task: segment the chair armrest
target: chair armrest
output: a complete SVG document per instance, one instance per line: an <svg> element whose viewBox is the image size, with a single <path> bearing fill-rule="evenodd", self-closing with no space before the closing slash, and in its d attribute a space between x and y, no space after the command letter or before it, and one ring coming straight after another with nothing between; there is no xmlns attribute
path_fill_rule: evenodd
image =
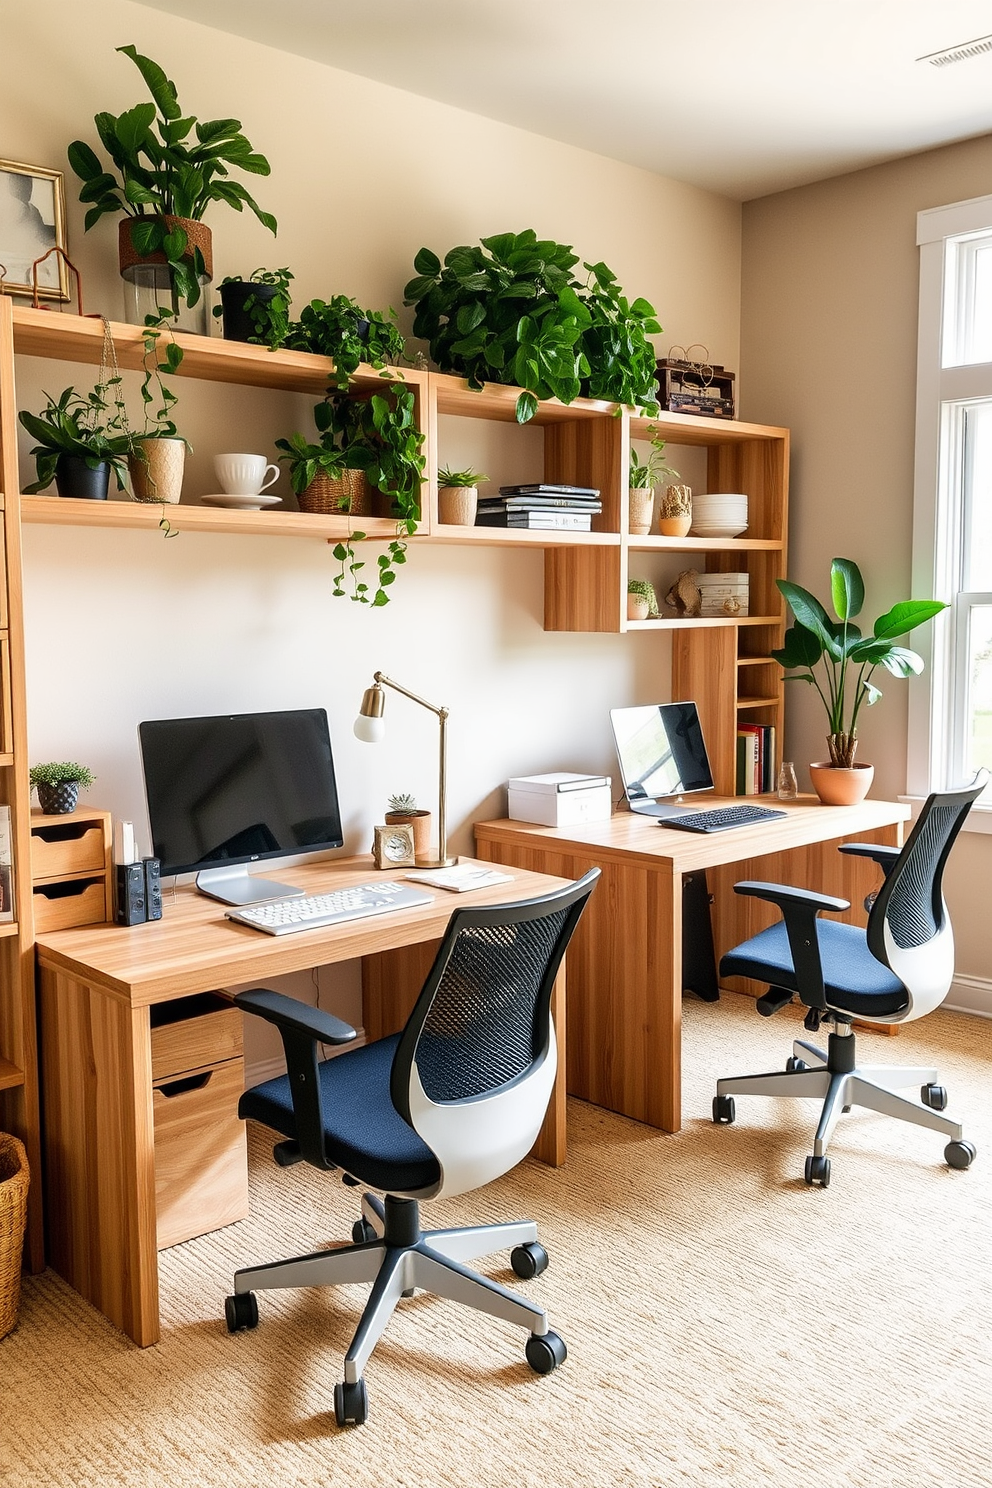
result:
<svg viewBox="0 0 992 1488"><path fill-rule="evenodd" d="M894 846L868 843L845 843L839 845L839 851L845 854L869 858L875 861L883 870L886 878L901 854L902 849Z"/></svg>
<svg viewBox="0 0 992 1488"><path fill-rule="evenodd" d="M307 1035L323 1043L337 1045L349 1043L357 1037L356 1031L348 1024L325 1011L270 989L257 988L235 994L234 1001L245 1011L261 1017L282 1029L288 1029Z"/></svg>
<svg viewBox="0 0 992 1488"><path fill-rule="evenodd" d="M785 911L786 905L814 907L817 912L822 911L840 913L850 909L850 902L845 900L792 886L758 881L743 881L734 885L734 892L747 896L760 898L776 904Z"/></svg>
<svg viewBox="0 0 992 1488"><path fill-rule="evenodd" d="M245 1011L264 1018L279 1029L285 1052L299 1153L309 1164L330 1172L336 1166L326 1158L320 1080L317 1056L317 1043L346 1044L357 1037L355 1029L330 1014L270 989L257 988L235 994L234 1002ZM289 1144L284 1143L279 1146L288 1150Z"/></svg>
<svg viewBox="0 0 992 1488"><path fill-rule="evenodd" d="M825 1011L827 1007L816 925L817 916L823 911L839 913L850 908L850 903L845 900L790 886L756 881L743 881L734 885L736 893L769 901L781 909L790 945L798 995L807 1007Z"/></svg>

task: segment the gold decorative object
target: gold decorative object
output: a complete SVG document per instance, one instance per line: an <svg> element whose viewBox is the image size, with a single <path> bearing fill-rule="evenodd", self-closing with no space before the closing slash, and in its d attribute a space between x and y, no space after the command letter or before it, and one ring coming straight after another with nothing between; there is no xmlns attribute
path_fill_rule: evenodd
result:
<svg viewBox="0 0 992 1488"><path fill-rule="evenodd" d="M412 825L404 824L374 826L373 858L376 869L389 869L415 866L414 838Z"/></svg>
<svg viewBox="0 0 992 1488"><path fill-rule="evenodd" d="M701 612L701 596L697 581L697 570L691 569L680 572L666 596L666 603L677 610L680 616L687 617L699 616Z"/></svg>

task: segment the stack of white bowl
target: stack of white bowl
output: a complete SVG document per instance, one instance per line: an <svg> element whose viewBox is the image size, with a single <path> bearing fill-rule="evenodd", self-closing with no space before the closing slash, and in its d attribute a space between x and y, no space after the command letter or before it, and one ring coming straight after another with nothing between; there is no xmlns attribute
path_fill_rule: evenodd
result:
<svg viewBox="0 0 992 1488"><path fill-rule="evenodd" d="M746 532L748 523L748 498L746 494L735 493L694 494L692 500L692 534L702 537L733 537Z"/></svg>

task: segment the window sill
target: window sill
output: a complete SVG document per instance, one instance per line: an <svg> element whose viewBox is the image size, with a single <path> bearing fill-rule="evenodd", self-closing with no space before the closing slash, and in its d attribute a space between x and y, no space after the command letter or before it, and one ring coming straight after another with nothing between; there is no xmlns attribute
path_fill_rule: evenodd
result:
<svg viewBox="0 0 992 1488"><path fill-rule="evenodd" d="M988 805L977 805L972 808L964 822L962 831L984 834L992 834L992 802ZM917 817L926 797L915 795L900 795L896 799L911 806L913 813L913 821Z"/></svg>

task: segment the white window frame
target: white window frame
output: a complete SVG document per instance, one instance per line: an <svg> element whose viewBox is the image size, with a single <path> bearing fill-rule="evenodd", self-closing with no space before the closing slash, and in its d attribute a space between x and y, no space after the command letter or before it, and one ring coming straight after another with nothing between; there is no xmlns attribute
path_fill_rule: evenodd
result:
<svg viewBox="0 0 992 1488"><path fill-rule="evenodd" d="M917 242L920 248L920 281L912 593L916 596L932 595L952 605L911 642L926 659L924 675L910 681L907 775L910 800L921 800L930 792L960 782L963 756L962 729L968 671L963 667L971 605L992 602L992 595L966 593L962 590L961 509L955 493L962 460L962 405L992 398L992 363L942 364L953 346L962 347L965 321L973 295L975 254L968 249L969 241L992 232L992 195L918 213ZM964 829L992 833L992 803L973 808Z"/></svg>

